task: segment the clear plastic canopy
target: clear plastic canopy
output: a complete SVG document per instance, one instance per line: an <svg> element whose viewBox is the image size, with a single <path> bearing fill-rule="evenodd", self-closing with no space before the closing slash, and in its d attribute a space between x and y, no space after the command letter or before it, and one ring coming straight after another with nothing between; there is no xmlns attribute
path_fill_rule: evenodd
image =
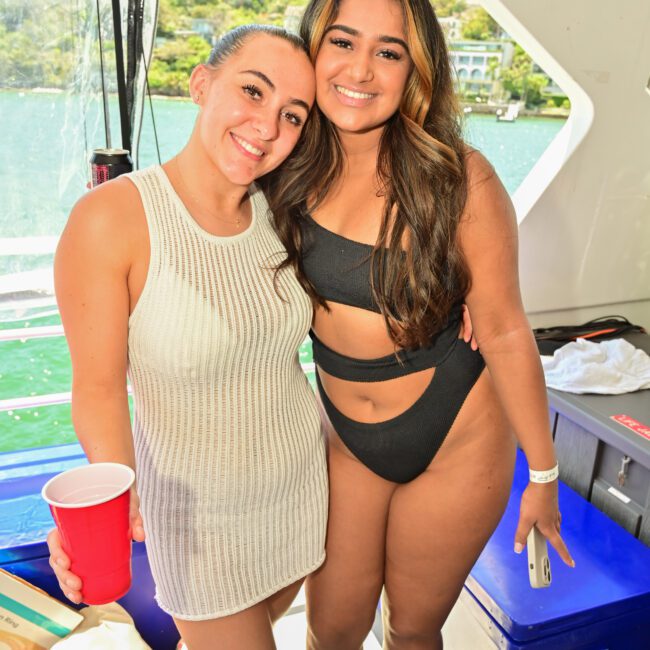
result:
<svg viewBox="0 0 650 650"><path fill-rule="evenodd" d="M54 249L71 207L86 189L89 178L89 159L93 149L107 146L107 131L114 147L122 147L117 91L113 9L112 0L3 0L0 5L0 192L2 211L0 222L0 320L9 318L15 304L53 304L51 267ZM157 0L121 0L121 19L125 65L133 71L133 159L137 162L137 140L145 93L145 62L149 63L155 30ZM99 38L101 24L104 79L109 117L108 130L105 125ZM142 29L134 35L133 26L140 14Z"/></svg>

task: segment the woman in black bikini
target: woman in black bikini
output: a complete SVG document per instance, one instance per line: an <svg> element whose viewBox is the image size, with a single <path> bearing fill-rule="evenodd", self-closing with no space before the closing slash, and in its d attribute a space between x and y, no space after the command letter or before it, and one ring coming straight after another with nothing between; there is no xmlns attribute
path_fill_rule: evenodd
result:
<svg viewBox="0 0 650 650"><path fill-rule="evenodd" d="M386 648L394 649L441 648L441 628L469 572L499 520L509 496L515 453L515 434L528 459L532 478L523 496L514 550L520 553L533 524L540 529L568 565L573 562L561 538L554 451L550 433L543 377L535 344L520 299L517 272L517 224L509 198L489 163L461 140L449 60L442 33L428 0L311 0L300 33L309 45L316 69L318 108L293 159L271 183L270 194L279 232L300 279L318 306L313 327L314 357L329 442L330 505L326 563L307 580L309 645L312 650L358 650L370 629L382 589ZM480 353L458 338L462 302L469 306Z"/></svg>

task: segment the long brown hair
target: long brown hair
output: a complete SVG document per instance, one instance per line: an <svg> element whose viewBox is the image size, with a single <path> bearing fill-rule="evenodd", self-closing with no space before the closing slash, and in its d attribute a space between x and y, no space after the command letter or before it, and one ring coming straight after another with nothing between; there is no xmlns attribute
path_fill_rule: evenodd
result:
<svg viewBox="0 0 650 650"><path fill-rule="evenodd" d="M452 305L462 299L469 288L469 274L456 240L457 227L466 202L467 187L464 157L466 146L461 138L460 113L453 85L451 68L443 33L428 0L397 0L401 5L409 50L413 65L399 110L388 120L381 138L376 175L387 199L379 233L372 254L372 263L377 269L377 282L370 273L373 295L384 317L390 336L396 344L407 347L427 345L433 334L445 326ZM335 128L316 106L293 155L264 181L279 235L289 255L280 267L293 267L304 288L316 303L327 307L305 275L301 262L301 224L308 195L313 208L321 203L340 176L345 157ZM341 0L311 0L303 17L300 33L309 48L312 61L316 58L326 30L338 13ZM404 255L401 245L405 240L408 245Z"/></svg>

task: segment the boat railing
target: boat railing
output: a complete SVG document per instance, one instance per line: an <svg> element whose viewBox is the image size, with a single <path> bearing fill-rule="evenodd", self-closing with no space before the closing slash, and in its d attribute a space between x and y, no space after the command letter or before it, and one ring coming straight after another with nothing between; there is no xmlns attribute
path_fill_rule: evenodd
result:
<svg viewBox="0 0 650 650"><path fill-rule="evenodd" d="M71 400L71 392L64 392L60 393L53 393L49 394L5 399L0 401L0 412L14 411L21 409L51 406L69 403Z"/></svg>
<svg viewBox="0 0 650 650"><path fill-rule="evenodd" d="M15 341L24 341L37 338L58 337L64 335L64 331L62 325L52 325L48 326L0 330L0 342Z"/></svg>
<svg viewBox="0 0 650 650"><path fill-rule="evenodd" d="M0 413L22 409L58 405L71 402L71 391L29 396L22 396L0 400ZM47 326L24 328L19 328L0 330L0 342L19 341L24 342L32 339L64 336L64 331L62 325ZM314 363L300 363L304 372L314 372ZM128 391L131 395L131 387L127 386Z"/></svg>
<svg viewBox="0 0 650 650"><path fill-rule="evenodd" d="M59 238L55 236L34 236L32 237L12 237L6 238L0 237L0 257L14 256L39 255L45 255L54 254Z"/></svg>
<svg viewBox="0 0 650 650"><path fill-rule="evenodd" d="M41 395L22 396L0 400L0 413L22 409L51 406L65 404L71 402L71 391L53 393ZM64 332L62 324L36 327L7 329L0 331L0 342L20 341L25 342L32 339L45 338L53 338L63 336ZM127 388L130 394L130 387Z"/></svg>

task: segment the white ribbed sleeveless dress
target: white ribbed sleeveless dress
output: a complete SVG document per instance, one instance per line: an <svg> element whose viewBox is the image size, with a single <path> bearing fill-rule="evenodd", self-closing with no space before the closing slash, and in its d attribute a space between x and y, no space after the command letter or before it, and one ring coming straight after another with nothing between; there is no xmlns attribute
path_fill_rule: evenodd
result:
<svg viewBox="0 0 650 650"><path fill-rule="evenodd" d="M134 395L134 437L138 491L147 539L147 551L156 587L156 599L163 610L181 619L198 620L220 617L246 609L316 569L323 562L327 511L327 477L324 445L315 397L298 361L298 349L311 326L312 304L291 271L282 271L277 282L283 301L273 287L273 266L286 254L271 225L268 206L261 190L251 186L252 223L247 230L233 237L218 237L205 232L186 210L162 168L157 166L129 175L140 192L149 230L151 255L145 287L129 321L128 346L129 375Z"/></svg>

